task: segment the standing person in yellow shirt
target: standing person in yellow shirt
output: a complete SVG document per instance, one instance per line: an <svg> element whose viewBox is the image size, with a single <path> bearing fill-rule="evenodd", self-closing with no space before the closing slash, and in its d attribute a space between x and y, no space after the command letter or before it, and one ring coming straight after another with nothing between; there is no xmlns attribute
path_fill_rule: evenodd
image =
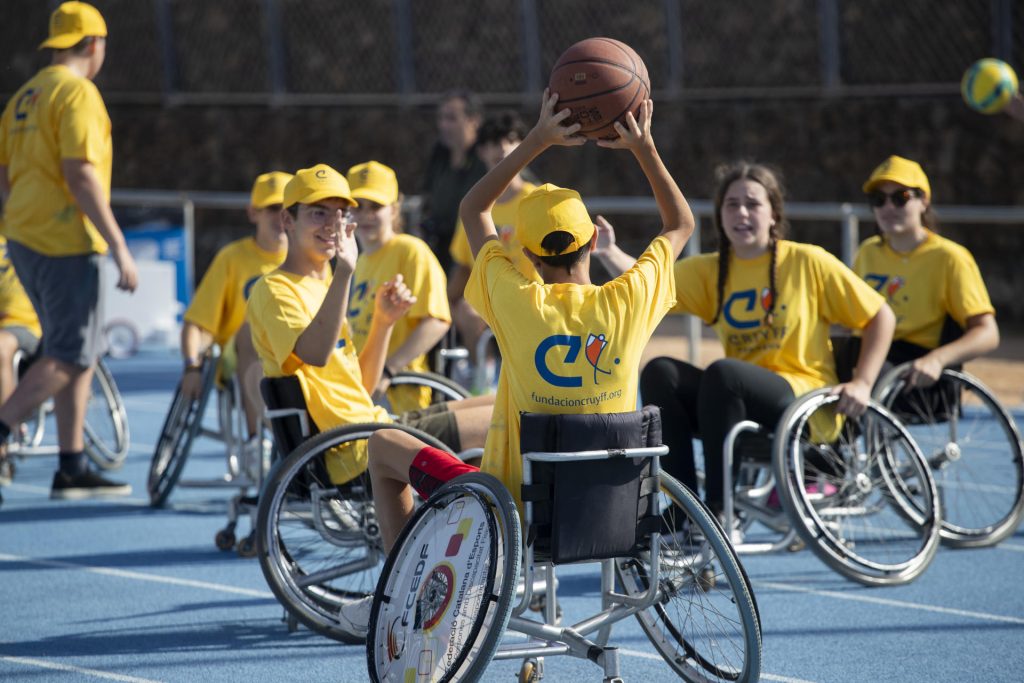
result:
<svg viewBox="0 0 1024 683"><path fill-rule="evenodd" d="M938 381L944 367L959 365L993 350L999 345L999 331L990 299L976 262L967 249L937 234L929 180L919 163L897 156L890 156L873 171L863 186L873 210L880 233L862 243L855 258L854 271L885 298L896 314L894 340L886 359L894 365L913 362L908 382L911 386L929 386ZM964 331L954 339L943 338L947 317ZM857 347L857 338L851 338L853 348Z"/></svg>
<svg viewBox="0 0 1024 683"><path fill-rule="evenodd" d="M736 423L748 419L773 427L796 396L833 384L839 413L855 416L864 412L892 335L894 316L884 300L836 258L820 247L783 240L787 224L781 183L773 172L760 164L740 163L721 169L714 201L719 252L688 257L675 264L676 305L672 312L694 314L715 329L727 356L702 369L669 357L654 358L644 369L640 381L643 399L662 409L663 440L672 453L661 464L670 474L697 491L692 438L699 434L702 439L706 474L706 503L717 515L723 513L724 438ZM863 331L864 342L853 380L839 385L829 335L833 322ZM598 255L612 272L629 266L632 260L611 241Z"/></svg>
<svg viewBox="0 0 1024 683"><path fill-rule="evenodd" d="M558 97L545 92L539 120L520 145L483 177L464 198L460 211L475 261L465 296L494 331L504 362L481 469L497 476L519 500L522 471L519 420L521 412L560 413L615 413L635 410L637 399L637 374L642 352L658 323L673 305L675 288L672 265L694 229L694 219L686 201L658 155L651 129L653 102L642 103L637 121L629 113L625 124L615 123L618 140L597 142L602 147L630 150L652 186L664 229L628 272L600 287L590 283L590 255L596 245L594 224L577 192L545 183L521 201L515 231L543 282L532 281L516 270L499 237L491 213L497 199L528 163L553 145L579 146L587 140L576 134L581 125L562 126L570 110L556 111ZM389 550L412 511L411 484L425 498L442 483L475 468L398 430L381 430L370 438L370 471L383 541ZM343 606L338 615L353 631L366 632L372 599Z"/></svg>
<svg viewBox="0 0 1024 683"><path fill-rule="evenodd" d="M470 353L470 363L474 365L480 360L476 358L477 344L487 325L465 299L464 294L474 262L465 230L460 219L449 249L453 265L449 269L448 296L454 323L461 339ZM515 222L519 204L536 186L517 174L496 202L492 214L498 236L510 259L519 272L529 279L540 282L540 276L524 252L515 232ZM528 130L519 115L510 111L486 118L477 135L477 153L489 172L522 142Z"/></svg>
<svg viewBox="0 0 1024 683"><path fill-rule="evenodd" d="M84 498L99 495L128 495L131 486L108 480L91 470L84 452L83 425L94 365L103 349L101 283L102 261L109 248L119 271L118 288L131 292L137 287L137 269L109 204L112 158L111 123L99 91L92 82L104 63L107 31L103 18L93 6L80 2L64 2L51 15L48 39L39 47L53 50L52 62L21 87L9 101L0 120L0 197L10 258L40 319L43 337L40 355L0 411L0 468L6 460L6 441L11 429L48 398L54 397L61 465L50 488L52 498Z"/></svg>
<svg viewBox="0 0 1024 683"><path fill-rule="evenodd" d="M258 359L245 321L246 303L250 290L260 277L278 267L287 254L287 235L284 230L281 216L284 187L293 176L282 172L269 172L259 176L252 187L248 216L256 229L255 234L230 243L218 251L202 279L185 314L181 337L181 352L185 363L181 387L182 394L195 400L200 392L202 359L212 342L221 346L225 373L234 375L242 384L241 392L249 437L246 448L259 448L260 431L259 424L263 408L259 390L260 371Z"/></svg>
<svg viewBox="0 0 1024 683"><path fill-rule="evenodd" d="M351 195L358 203L353 213L360 250L353 277L347 316L356 348L364 348L372 325L374 294L382 283L392 281L398 273L416 300L405 315L395 323L387 350L381 388L398 372L404 370L423 372L429 371L426 353L444 337L451 324L451 315L446 296L446 281L439 262L422 239L398 232L401 204L398 182L392 169L375 160L351 167L347 174ZM392 414L428 407L430 401L430 389L406 386L387 390Z"/></svg>

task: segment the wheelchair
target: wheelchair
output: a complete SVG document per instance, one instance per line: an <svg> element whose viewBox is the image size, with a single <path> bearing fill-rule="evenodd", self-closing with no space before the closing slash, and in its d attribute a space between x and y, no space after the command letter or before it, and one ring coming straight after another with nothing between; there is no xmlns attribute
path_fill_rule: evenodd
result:
<svg viewBox="0 0 1024 683"><path fill-rule="evenodd" d="M609 643L613 624L632 615L675 674L689 681L756 681L761 667L761 620L750 584L727 538L705 506L687 489L659 470L659 458L668 448L661 445L659 414L655 409L612 415L522 414L524 527L511 494L495 477L482 473L466 474L443 485L414 514L389 554L374 596L366 651L371 681L400 680L464 681L479 679L492 659L522 660L519 681L540 681L545 656L566 655L588 659L602 668L604 681L621 681L618 649ZM571 626L560 625L556 607L556 565L582 562L601 562L601 610ZM542 621L524 615L533 601L535 576L543 575L546 595ZM517 635L502 642L507 630Z"/></svg>
<svg viewBox="0 0 1024 683"><path fill-rule="evenodd" d="M860 418L840 418L833 408L838 399L826 387L799 397L785 412L772 432L756 422L744 421L734 426L725 439L724 504L726 526L734 536L738 553L763 553L808 546L827 566L849 579L867 586L900 585L916 579L929 565L938 547L942 522L940 497L930 467L906 427L885 407L873 400ZM742 537L756 521L781 536L766 542L743 542ZM741 464L735 493L732 483L732 462L738 458Z"/></svg>
<svg viewBox="0 0 1024 683"><path fill-rule="evenodd" d="M83 435L85 452L98 467L105 470L117 469L122 466L129 450L130 435L125 406L115 381L103 358L99 358L94 369L86 410ZM59 450L56 445L44 444L47 419L54 409L53 399L45 401L22 425L22 429L12 432L11 453L18 456L55 455ZM18 350L14 356L15 378L21 378L35 359Z"/></svg>
<svg viewBox="0 0 1024 683"><path fill-rule="evenodd" d="M427 434L399 424L372 423L342 426L319 434L307 410L297 376L262 379L261 389L274 435L276 452L288 455L273 464L259 497L252 540L242 541L254 550L268 584L285 609L290 631L300 623L322 635L344 642L357 642L337 625L337 610L344 602L372 594L385 556L373 504L368 473L362 472L353 477L335 476L337 463L366 448L366 441L377 429L400 429L451 453L446 446ZM391 386L409 385L430 387L434 403L468 397L468 392L445 378L431 373L404 372L395 374ZM344 483L334 483L341 478L348 478Z"/></svg>
<svg viewBox="0 0 1024 683"><path fill-rule="evenodd" d="M995 545L1015 532L1024 516L1024 457L1020 435L1012 417L982 382L960 369L944 368L939 382L931 387L907 389L905 379L911 364L907 363L893 368L880 379L874 390L874 398L902 421L923 452L941 497L943 519L940 533L943 544L953 547L969 548Z"/></svg>

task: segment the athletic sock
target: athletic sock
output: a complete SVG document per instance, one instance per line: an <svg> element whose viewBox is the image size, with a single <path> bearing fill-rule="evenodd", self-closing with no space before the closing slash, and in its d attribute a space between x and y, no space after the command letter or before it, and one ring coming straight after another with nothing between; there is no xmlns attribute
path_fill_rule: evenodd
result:
<svg viewBox="0 0 1024 683"><path fill-rule="evenodd" d="M62 452L59 453L59 465L60 471L70 476L78 476L84 474L88 469L88 459L84 451L70 452Z"/></svg>

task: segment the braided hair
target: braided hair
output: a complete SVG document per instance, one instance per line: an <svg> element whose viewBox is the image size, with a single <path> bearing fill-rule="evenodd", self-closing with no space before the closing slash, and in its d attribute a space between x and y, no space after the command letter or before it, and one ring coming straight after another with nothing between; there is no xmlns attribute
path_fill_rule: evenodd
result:
<svg viewBox="0 0 1024 683"><path fill-rule="evenodd" d="M731 185L738 180L748 179L758 183L765 188L771 206L774 223L769 230L769 249L770 253L769 276L769 303L762 323L769 326L773 323L777 297L776 269L778 241L784 237L789 225L784 213L784 192L778 173L764 165L743 161L721 166L716 172L718 183L714 198L714 219L718 241L718 260L717 297L716 310L711 324L716 324L722 313L725 286L728 278L728 270L731 245L722 225L721 213L726 193Z"/></svg>

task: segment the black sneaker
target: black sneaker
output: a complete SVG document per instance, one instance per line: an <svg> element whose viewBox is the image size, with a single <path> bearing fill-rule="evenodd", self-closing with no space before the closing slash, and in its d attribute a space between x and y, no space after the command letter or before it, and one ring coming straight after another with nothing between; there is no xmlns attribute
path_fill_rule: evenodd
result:
<svg viewBox="0 0 1024 683"><path fill-rule="evenodd" d="M55 472L50 495L51 499L78 500L104 496L126 496L131 494L132 490L131 486L127 484L108 480L92 470L88 470L80 475L70 475L60 471Z"/></svg>

